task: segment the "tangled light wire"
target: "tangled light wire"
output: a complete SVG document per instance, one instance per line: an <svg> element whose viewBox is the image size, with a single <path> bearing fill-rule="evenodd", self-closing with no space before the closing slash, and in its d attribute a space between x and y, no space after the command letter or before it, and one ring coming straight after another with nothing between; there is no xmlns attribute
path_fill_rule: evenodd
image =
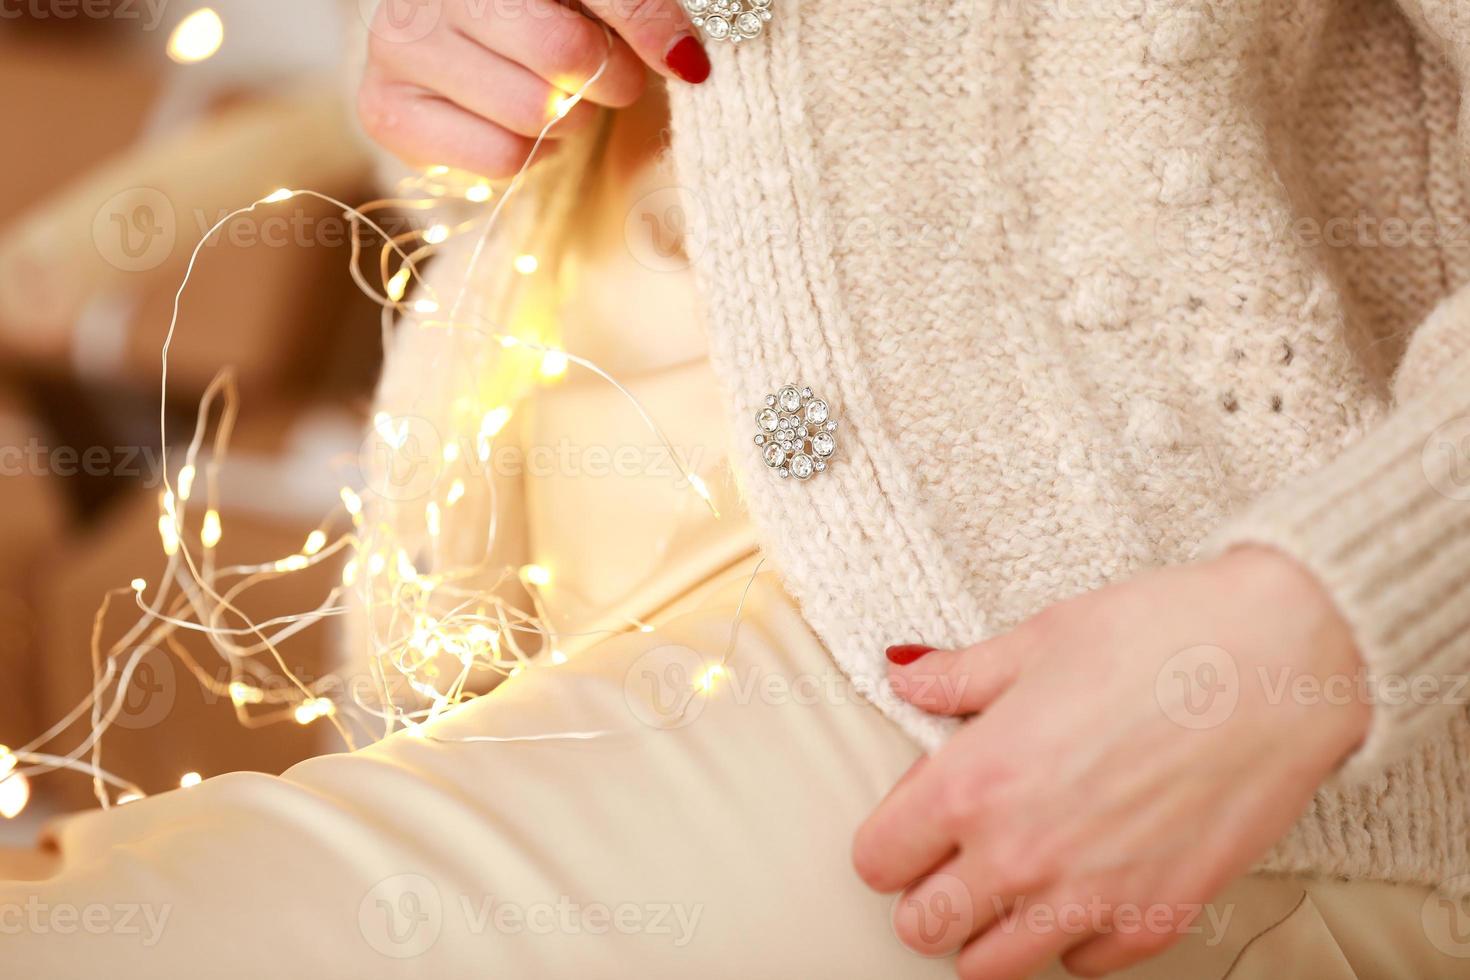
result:
<svg viewBox="0 0 1470 980"><path fill-rule="evenodd" d="M290 720L305 725L324 719L349 749L400 730L439 742L501 742L596 739L615 733L608 730L449 738L424 726L475 697L468 686L478 671L511 676L531 665L526 639L539 638L556 664L555 638L579 635L552 631L539 590L548 580L540 566L495 569L488 560L496 534L497 502L489 475L490 513L483 556L479 561L421 572L389 523L376 521L356 489L342 487L342 506L309 535L299 552L269 563L220 565L215 550L223 534L218 508L220 472L239 410L233 372L225 368L206 389L176 480L170 476L167 419L169 358L184 295L205 246L234 219L294 198L312 197L342 210L352 229L351 276L361 290L379 304L385 351L396 319L407 328L442 329L539 356L543 375L558 375L572 363L611 384L630 404L716 519L720 517L706 485L683 460L661 427L628 389L595 363L548 343L514 334L463 308L507 203L518 192L550 132L607 71L613 36L604 24L607 52L596 71L575 91L559 98L525 158L483 220L392 236L371 214L382 209L427 209L443 201L448 168L436 167L414 181L429 197L376 200L357 208L318 191L283 189L224 215L196 243L175 296L161 356L159 423L163 480L158 529L167 562L155 588L141 578L107 593L95 615L91 635L92 687L64 717L17 750L0 746L0 816L15 817L30 798L28 777L62 769L87 774L103 809L143 797L143 789L103 766L103 737L120 714L142 658L160 649L177 659L206 691L231 701L239 724L251 728ZM356 611L364 613L369 635L369 692L331 675L311 682L297 675L280 651L280 644L323 620ZM346 555L340 580L311 611L255 622L238 605L249 589ZM440 305L418 264L458 232L479 224L479 232L446 321L434 320ZM759 569L758 563L740 596L723 653L680 699L670 720L677 721L725 668L733 654L744 605ZM102 649L103 627L116 599L130 597L141 615L119 639ZM444 511L466 494L457 478L443 498L425 504L423 518L429 539L438 538ZM228 680L206 669L180 641L180 633L200 633L228 670ZM504 406L487 413L475 441L482 463L511 412ZM378 287L362 273L363 227L381 239ZM45 749L85 717L87 734L65 753ZM500 586L516 580L525 587L533 608L525 611L500 594ZM373 428L392 445L405 435L397 420L379 414ZM191 505L201 478L205 507L197 522L198 554L191 543ZM483 180L464 190L463 199L481 205L497 195ZM428 294L412 303L403 302L413 282ZM182 786L200 781L189 772Z"/></svg>

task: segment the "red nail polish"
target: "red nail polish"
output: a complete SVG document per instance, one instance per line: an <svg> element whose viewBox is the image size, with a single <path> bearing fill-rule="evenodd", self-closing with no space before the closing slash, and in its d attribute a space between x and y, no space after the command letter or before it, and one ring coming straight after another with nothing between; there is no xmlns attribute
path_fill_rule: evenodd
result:
<svg viewBox="0 0 1470 980"><path fill-rule="evenodd" d="M671 46L665 56L665 63L677 76L687 82L698 84L704 82L710 75L711 65L705 50L696 38L691 35L686 34Z"/></svg>
<svg viewBox="0 0 1470 980"><path fill-rule="evenodd" d="M903 644L891 646L886 649L887 659L892 663L899 666L906 666L938 648L917 644Z"/></svg>

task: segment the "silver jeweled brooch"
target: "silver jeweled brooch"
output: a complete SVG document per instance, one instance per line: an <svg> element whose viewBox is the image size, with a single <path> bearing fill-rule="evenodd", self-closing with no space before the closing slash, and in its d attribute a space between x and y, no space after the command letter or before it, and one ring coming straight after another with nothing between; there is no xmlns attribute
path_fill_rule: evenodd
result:
<svg viewBox="0 0 1470 980"><path fill-rule="evenodd" d="M690 15L692 23L702 31L709 40L738 42L754 38L762 33L766 22L770 21L772 0L682 0L683 6Z"/></svg>
<svg viewBox="0 0 1470 980"><path fill-rule="evenodd" d="M839 422L830 416L830 408L826 401L815 396L811 388L785 384L774 394L766 395L765 406L756 415L757 431L753 442L762 449L764 463L783 478L792 477L804 481L825 470L837 450L836 432Z"/></svg>

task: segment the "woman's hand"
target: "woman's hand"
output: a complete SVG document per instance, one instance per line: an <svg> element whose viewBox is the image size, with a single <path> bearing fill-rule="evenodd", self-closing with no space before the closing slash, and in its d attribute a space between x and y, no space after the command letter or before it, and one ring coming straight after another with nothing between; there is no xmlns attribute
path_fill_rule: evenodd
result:
<svg viewBox="0 0 1470 980"><path fill-rule="evenodd" d="M666 76L698 84L709 75L709 61L678 0L586 0L584 6L612 31L608 36L599 22L554 0L382 0L371 25L368 61L359 96L359 112L368 135L413 166L441 164L494 178L512 175L523 164L534 138L559 110L559 98L579 89L608 57L607 69L585 94L586 101L612 107L628 106L639 98L646 81L645 65ZM596 110L580 101L550 133L561 136L590 121Z"/></svg>
<svg viewBox="0 0 1470 980"><path fill-rule="evenodd" d="M1251 867L1297 820L1320 784L1367 733L1371 709L1364 698L1339 696L1362 667L1346 624L1314 578L1289 557L1252 546L1207 563L1162 570L1055 605L1007 634L959 652L892 647L890 680L903 698L933 713L976 714L939 753L917 764L857 832L853 858L862 879L878 891L906 890L894 909L895 927L905 945L933 956L959 950L958 974L988 980L1028 976L1059 954L1073 972L1095 977L1154 955L1183 934L1207 926L1202 905Z"/></svg>

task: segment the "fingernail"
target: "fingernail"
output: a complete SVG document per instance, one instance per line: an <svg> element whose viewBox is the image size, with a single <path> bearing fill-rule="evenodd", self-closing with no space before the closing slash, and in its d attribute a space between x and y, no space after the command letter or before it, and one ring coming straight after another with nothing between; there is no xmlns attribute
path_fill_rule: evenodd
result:
<svg viewBox="0 0 1470 980"><path fill-rule="evenodd" d="M892 663L899 666L906 666L938 648L916 644L903 644L891 646L886 649L887 659Z"/></svg>
<svg viewBox="0 0 1470 980"><path fill-rule="evenodd" d="M670 46L665 56L665 63L680 79L693 84L703 83L709 76L712 67L703 47L695 37L689 34L684 34Z"/></svg>

